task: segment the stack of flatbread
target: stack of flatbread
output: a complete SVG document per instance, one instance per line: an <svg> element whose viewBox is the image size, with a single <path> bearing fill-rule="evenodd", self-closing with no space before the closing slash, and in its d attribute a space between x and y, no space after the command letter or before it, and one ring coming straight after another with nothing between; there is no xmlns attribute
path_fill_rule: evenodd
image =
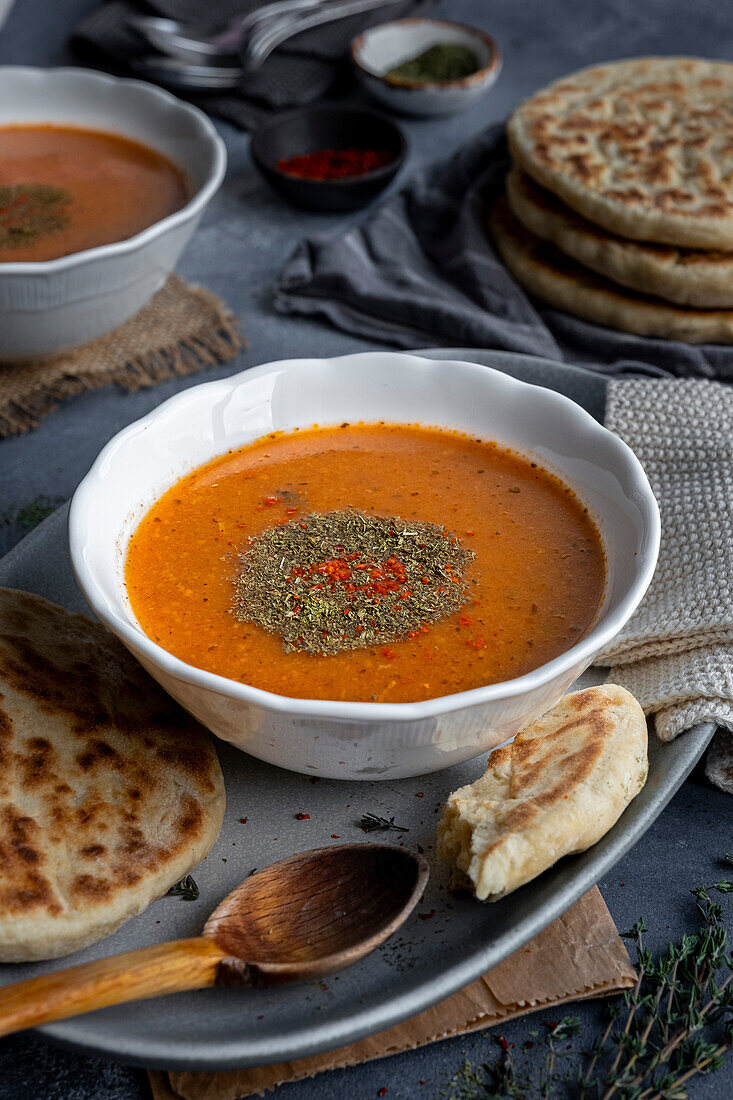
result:
<svg viewBox="0 0 733 1100"><path fill-rule="evenodd" d="M506 191L489 213L490 229L499 253L518 282L531 294L553 306L590 321L637 334L700 342L733 343L733 64L675 57L633 59L586 69L552 84L516 108L507 126L513 165L506 182Z"/></svg>

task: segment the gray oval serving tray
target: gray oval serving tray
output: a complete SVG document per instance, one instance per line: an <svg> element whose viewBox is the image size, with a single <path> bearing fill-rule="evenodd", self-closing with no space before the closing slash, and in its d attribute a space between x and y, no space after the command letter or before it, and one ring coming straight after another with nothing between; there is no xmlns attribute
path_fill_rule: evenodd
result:
<svg viewBox="0 0 733 1100"><path fill-rule="evenodd" d="M199 932L209 911L249 872L295 851L331 843L368 839L356 823L366 811L393 818L405 831L373 835L424 849L433 866L431 883L416 913L393 939L362 963L323 982L258 991L217 989L115 1007L41 1028L47 1036L79 1050L149 1067L197 1070L230 1068L290 1060L336 1047L384 1029L450 995L523 945L585 892L644 834L699 758L714 733L713 725L700 725L667 746L651 740L649 782L607 835L591 851L565 860L533 882L498 903L484 906L449 893L446 874L433 861L436 823L442 802L450 791L482 774L485 757L423 778L381 783L342 783L289 773L264 764L220 742L219 753L227 784L227 812L219 841L193 874L201 890L198 902L164 897L104 941L64 961L0 967L0 986L73 963ZM87 610L71 574L66 548L66 508L59 509L0 562L0 585L35 591L72 610ZM602 420L605 400L605 380L599 375L530 357L464 349L445 349L428 355L477 361L567 394ZM310 814L309 819L296 820L296 813Z"/></svg>

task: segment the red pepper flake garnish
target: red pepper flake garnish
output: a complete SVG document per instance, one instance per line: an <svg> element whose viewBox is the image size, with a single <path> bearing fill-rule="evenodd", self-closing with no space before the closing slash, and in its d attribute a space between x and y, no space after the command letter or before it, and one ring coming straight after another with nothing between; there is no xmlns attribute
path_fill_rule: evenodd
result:
<svg viewBox="0 0 733 1100"><path fill-rule="evenodd" d="M244 817L239 819L239 822L243 824L246 824L248 820L248 817Z"/></svg>
<svg viewBox="0 0 733 1100"><path fill-rule="evenodd" d="M429 913L419 913L418 915L419 919L423 920L427 920L432 918L436 914L436 910L432 909Z"/></svg>
<svg viewBox="0 0 733 1100"><path fill-rule="evenodd" d="M302 812L299 812L294 815L295 819L299 820L303 820L310 819L310 814Z"/></svg>
<svg viewBox="0 0 733 1100"><path fill-rule="evenodd" d="M509 1048L508 1040L502 1035L497 1035L496 1040L502 1049L503 1051L507 1052Z"/></svg>
<svg viewBox="0 0 733 1100"><path fill-rule="evenodd" d="M320 180L347 178L364 175L387 165L394 159L392 153L385 149L363 148L352 147L343 149L324 149L305 154L282 158L277 163L277 168L280 172L301 178Z"/></svg>
<svg viewBox="0 0 733 1100"><path fill-rule="evenodd" d="M467 614L463 614L459 616L458 621L460 625L465 626L472 626L472 619Z"/></svg>
<svg viewBox="0 0 733 1100"><path fill-rule="evenodd" d="M383 647L381 650L381 655L388 659L394 659L396 655L393 649L389 647Z"/></svg>
<svg viewBox="0 0 733 1100"><path fill-rule="evenodd" d="M388 1091L386 1087L382 1087L378 1090L377 1094L378 1098L386 1095Z"/></svg>
<svg viewBox="0 0 733 1100"><path fill-rule="evenodd" d="M341 838L340 835L336 834L331 834L331 838L334 839L339 839Z"/></svg>
<svg viewBox="0 0 733 1100"><path fill-rule="evenodd" d="M424 796L424 792L416 792L416 797L423 798Z"/></svg>

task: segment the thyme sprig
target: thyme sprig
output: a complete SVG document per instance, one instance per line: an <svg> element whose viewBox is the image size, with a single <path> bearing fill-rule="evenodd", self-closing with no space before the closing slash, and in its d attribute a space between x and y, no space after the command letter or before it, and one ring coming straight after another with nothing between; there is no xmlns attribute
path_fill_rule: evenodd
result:
<svg viewBox="0 0 733 1100"><path fill-rule="evenodd" d="M400 832L406 832L410 830L406 827L395 824L395 817L385 818L370 812L362 816L358 823L358 827L365 832L394 830Z"/></svg>
<svg viewBox="0 0 733 1100"><path fill-rule="evenodd" d="M636 951L637 982L609 1006L609 1022L588 1053L571 1049L559 1051L558 1044L574 1036L581 1027L576 1017L565 1017L560 1023L549 1025L544 1040L544 1057L538 1074L518 1072L508 1044L499 1037L503 1052L497 1063L474 1066L466 1062L441 1095L446 1100L567 1100L687 1100L687 1083L697 1075L716 1071L733 1046L733 966L722 906L712 895L733 893L733 881L721 880L709 886L699 886L692 890L699 919L699 931L670 944L656 959L645 945L647 930L642 919L623 935L634 943ZM576 1072L563 1071L562 1059L575 1058Z"/></svg>

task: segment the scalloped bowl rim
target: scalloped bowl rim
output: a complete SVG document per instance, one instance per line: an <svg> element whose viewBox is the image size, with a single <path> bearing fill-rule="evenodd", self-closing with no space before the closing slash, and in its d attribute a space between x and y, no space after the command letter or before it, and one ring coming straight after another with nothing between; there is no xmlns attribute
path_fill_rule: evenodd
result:
<svg viewBox="0 0 733 1100"><path fill-rule="evenodd" d="M530 692L591 658L612 640L637 607L649 585L656 566L660 540L659 508L641 464L629 446L568 397L549 389L516 379L496 369L462 360L434 360L398 352L379 352L375 354L406 358L440 371L457 365L474 371L488 382L519 394L529 391L573 416L586 433L609 440L630 480L629 492L643 517L644 529L637 549L638 569L614 611L600 618L595 627L570 649L520 677L419 702L389 703L355 702L295 698L270 692L192 666L153 642L139 627L108 608L119 596L115 593L111 602L104 594L106 590L84 560L85 516L91 514L95 495L102 483L100 476L103 467L140 434L146 431L159 417L198 399L206 389L211 398L268 375L294 369L301 363L329 362L336 371L342 362L373 358L375 351L330 358L310 358L273 361L226 378L196 385L171 397L143 417L124 428L106 444L72 497L68 521L69 548L73 571L82 592L98 618L136 652L174 678L265 709L302 718L325 718L347 721L404 722L417 721ZM193 468L199 467L211 459L201 459ZM226 448L209 456L226 453Z"/></svg>
<svg viewBox="0 0 733 1100"><path fill-rule="evenodd" d="M352 64L367 76L392 89L418 92L427 90L434 91L453 90L482 85L492 76L492 84L498 77L503 64L503 56L497 40L487 32L473 25L454 20L436 19L416 16L393 20L368 28L356 36L351 42L350 53ZM482 42L489 52L490 58L489 62L467 76L447 81L388 81L386 73L379 73L365 62L362 56L366 41L375 31L382 31L391 26L405 26L416 23L455 28Z"/></svg>
<svg viewBox="0 0 733 1100"><path fill-rule="evenodd" d="M1 65L0 77L9 72L43 81L72 77L93 83L139 88L152 98L187 115L197 124L203 140L208 140L213 154L213 162L206 179L182 207L128 238L115 242L75 252L48 261L11 261L0 264L0 276L13 275L50 275L96 259L134 252L165 232L187 222L206 206L221 184L226 170L227 158L225 145L212 123L203 111L160 88L142 80L114 76L81 67L67 66L44 69L39 67L16 65ZM155 148L154 142L143 143ZM122 132L110 128L109 133Z"/></svg>

